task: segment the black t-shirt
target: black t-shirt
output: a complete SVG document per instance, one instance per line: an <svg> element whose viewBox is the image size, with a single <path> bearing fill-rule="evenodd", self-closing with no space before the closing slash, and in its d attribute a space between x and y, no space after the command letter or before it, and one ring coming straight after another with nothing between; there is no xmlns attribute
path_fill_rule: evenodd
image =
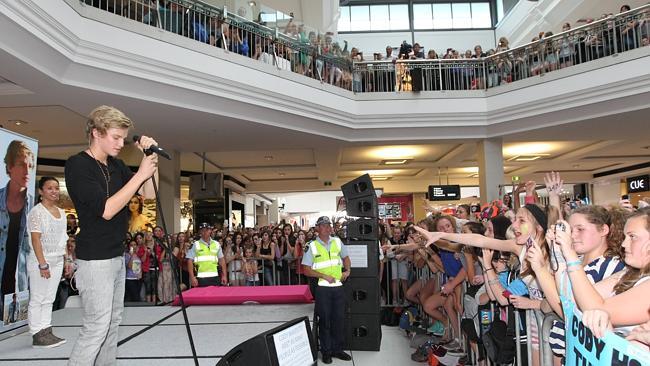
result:
<svg viewBox="0 0 650 366"><path fill-rule="evenodd" d="M128 226L128 212L126 206L121 210L109 221L102 218L107 198L105 173L107 168L110 179L108 195L113 195L127 183L133 175L130 169L119 159L108 157L107 166L100 167L99 162L85 152L81 152L67 159L65 166L65 177L67 189L77 211L80 230L76 237L76 255L78 259L87 260L96 260L109 259L123 255L123 243Z"/></svg>
<svg viewBox="0 0 650 366"><path fill-rule="evenodd" d="M7 234L6 247L6 256L2 279L1 292L3 294L10 294L15 292L17 261L18 263L19 245L21 219L23 215L24 207L20 211L15 213L9 212L10 221Z"/></svg>

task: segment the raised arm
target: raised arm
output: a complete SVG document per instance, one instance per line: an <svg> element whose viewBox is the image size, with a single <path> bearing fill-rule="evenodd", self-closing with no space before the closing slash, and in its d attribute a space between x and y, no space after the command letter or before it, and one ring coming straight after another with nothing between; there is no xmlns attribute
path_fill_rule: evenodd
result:
<svg viewBox="0 0 650 366"><path fill-rule="evenodd" d="M587 276L577 254L573 249L569 230L556 232L556 241L561 247L567 262L567 269L576 301L581 311L600 309L609 313L611 322L615 326L624 326L640 324L650 320L650 315L647 310L650 306L650 298L648 294L650 290L650 280L617 295L605 298L603 294L611 293L615 285L623 274L623 271L600 282L596 286L592 285ZM568 229L568 223L563 222Z"/></svg>
<svg viewBox="0 0 650 366"><path fill-rule="evenodd" d="M560 316L563 316L563 313L558 290L556 285L554 276L549 270L548 262L546 261L538 244L535 243L527 252L527 258L534 272L535 272L537 281L541 288L548 303L552 310Z"/></svg>
<svg viewBox="0 0 650 366"><path fill-rule="evenodd" d="M549 202L550 206L557 207L560 212L560 219L563 219L562 214L562 209L560 199L560 194L562 189L563 183L559 173L555 172L551 172L546 174L544 180L549 196Z"/></svg>
<svg viewBox="0 0 650 366"><path fill-rule="evenodd" d="M490 298L498 302L501 306L505 306L509 304L509 299L502 295L505 289L502 285L499 280L498 275L492 264L493 251L489 249L483 249L482 263L484 270L484 276L486 284L486 287L490 296Z"/></svg>
<svg viewBox="0 0 650 366"><path fill-rule="evenodd" d="M429 232L421 228L416 226L415 229L426 238L428 245L442 239L461 244L482 248L486 248L495 250L511 252L519 255L519 248L514 240L502 240L491 238L489 238L479 234L461 234L437 232Z"/></svg>
<svg viewBox="0 0 650 366"><path fill-rule="evenodd" d="M131 178L121 189L106 200L102 217L106 220L110 220L125 207L133 196L140 188L154 174L157 169L157 163L158 159L156 153L148 156L143 156L138 171ZM145 136L141 136L140 140L135 145L142 151L153 145L157 144L155 140Z"/></svg>

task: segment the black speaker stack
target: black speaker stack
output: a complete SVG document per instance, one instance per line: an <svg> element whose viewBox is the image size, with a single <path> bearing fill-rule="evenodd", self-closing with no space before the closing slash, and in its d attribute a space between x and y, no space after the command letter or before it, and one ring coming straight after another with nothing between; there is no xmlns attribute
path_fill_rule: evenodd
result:
<svg viewBox="0 0 650 366"><path fill-rule="evenodd" d="M380 282L378 277L379 263L379 243L378 210L377 197L370 177L367 173L341 186L346 203L346 209L348 217L352 216L357 218L347 222L345 243L352 261L351 274L344 285L346 296L346 340L347 348L351 350L368 351L379 351L381 343L380 296Z"/></svg>

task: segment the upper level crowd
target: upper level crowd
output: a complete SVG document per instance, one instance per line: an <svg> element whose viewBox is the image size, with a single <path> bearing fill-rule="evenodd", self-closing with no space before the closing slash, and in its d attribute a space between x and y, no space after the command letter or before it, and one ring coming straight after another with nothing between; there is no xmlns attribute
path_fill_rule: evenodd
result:
<svg viewBox="0 0 650 366"><path fill-rule="evenodd" d="M604 13L597 17L577 20L575 24L565 23L555 36L552 30L542 30L526 45L512 46L506 37L501 37L495 48L477 45L471 50L463 50L453 45L434 45L427 50L417 42L412 45L405 41L400 45L387 45L386 52L363 56L362 44L351 48L347 41L339 41L331 31L323 33L290 19L283 29L276 24L276 29L269 28L260 15L254 23L223 10L191 6L174 0L158 1L153 5L136 10L111 6L111 1L87 0L92 5L240 55L260 61L355 92L383 92L421 90L463 90L488 88L649 45L650 21L650 5L632 11L629 5L621 5L619 14ZM419 64L408 60L448 60L452 63ZM395 65L377 65L376 61L389 61ZM467 64L468 60L485 62ZM452 60L465 60L456 63Z"/></svg>

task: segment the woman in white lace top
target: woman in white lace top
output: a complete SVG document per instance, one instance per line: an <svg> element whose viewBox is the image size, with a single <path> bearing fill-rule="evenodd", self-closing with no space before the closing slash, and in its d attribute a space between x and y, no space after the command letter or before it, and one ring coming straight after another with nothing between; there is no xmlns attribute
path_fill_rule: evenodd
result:
<svg viewBox="0 0 650 366"><path fill-rule="evenodd" d="M30 287L30 295L28 316L30 332L33 336L33 348L51 348L62 344L66 341L52 334L51 321L52 306L64 267L67 274L72 268L72 263L65 260L67 238L66 225L66 216L64 211L56 206L59 199L59 181L52 177L42 177L39 181L39 191L41 202L32 208L27 217L28 229L30 233L31 250L27 263Z"/></svg>

